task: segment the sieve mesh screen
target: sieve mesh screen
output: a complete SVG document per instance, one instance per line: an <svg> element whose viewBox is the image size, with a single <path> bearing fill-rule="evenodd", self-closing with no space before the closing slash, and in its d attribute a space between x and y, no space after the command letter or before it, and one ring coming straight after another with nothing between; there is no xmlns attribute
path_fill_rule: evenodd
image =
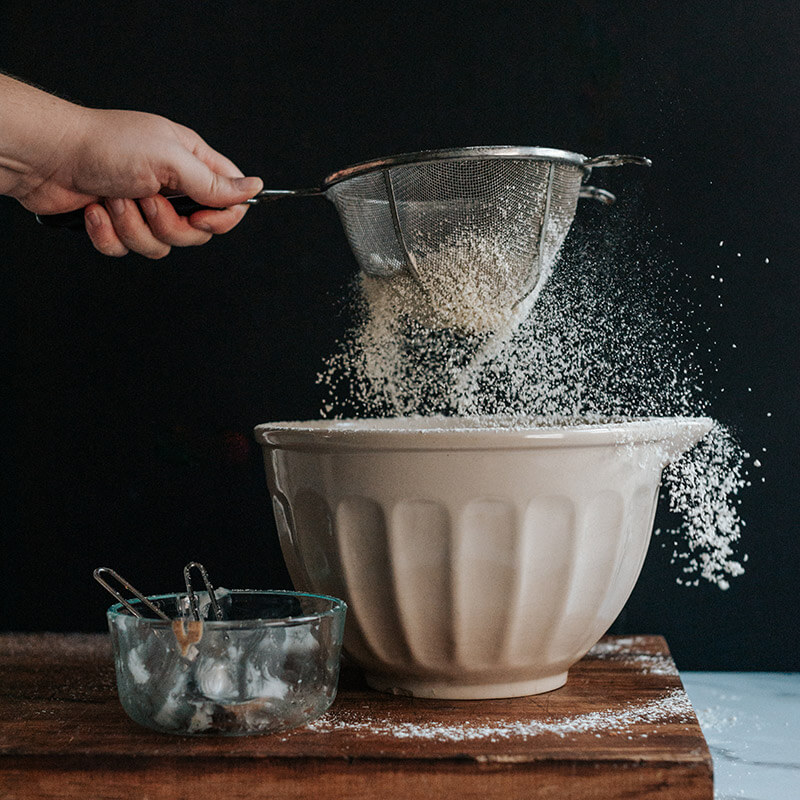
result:
<svg viewBox="0 0 800 800"><path fill-rule="evenodd" d="M513 294L519 301L537 284L541 273L548 272L565 238L574 216L584 171L579 165L542 159L493 157L489 158L457 158L396 165L352 177L331 186L326 193L335 204L360 268L369 275L389 276L406 270L426 282L435 281L444 263L450 276L465 270L496 270L498 262L504 264L504 282L513 286ZM458 263L468 257L470 264Z"/></svg>

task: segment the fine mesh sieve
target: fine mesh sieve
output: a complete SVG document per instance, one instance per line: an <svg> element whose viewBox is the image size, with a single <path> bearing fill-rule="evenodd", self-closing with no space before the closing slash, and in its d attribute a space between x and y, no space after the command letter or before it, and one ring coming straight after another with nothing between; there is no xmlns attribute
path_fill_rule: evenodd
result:
<svg viewBox="0 0 800 800"><path fill-rule="evenodd" d="M328 176L322 190L338 209L348 240L362 271L374 276L390 276L406 270L425 286L432 271L447 265L448 275L458 275L462 269L504 270L518 301L526 297L548 273L574 218L578 199L583 195L614 203L612 194L583 184L593 167L633 163L649 165L649 160L632 156L606 156L590 159L578 154L549 148L475 147L412 153L363 163Z"/></svg>
<svg viewBox="0 0 800 800"><path fill-rule="evenodd" d="M467 271L489 273L500 270L509 296L518 302L527 297L544 281L573 221L579 197L589 197L613 204L613 194L585 184L593 168L626 164L651 165L648 158L626 155L613 155L588 158L580 154L551 148L498 146L419 151L361 163L328 175L320 188L289 190L266 189L247 202L254 203L292 196L324 195L335 204L360 270L374 277L388 277L402 273L410 274L425 288L436 280L456 280ZM83 229L83 210L36 218L45 225ZM204 207L185 197L169 197L179 214L186 216Z"/></svg>

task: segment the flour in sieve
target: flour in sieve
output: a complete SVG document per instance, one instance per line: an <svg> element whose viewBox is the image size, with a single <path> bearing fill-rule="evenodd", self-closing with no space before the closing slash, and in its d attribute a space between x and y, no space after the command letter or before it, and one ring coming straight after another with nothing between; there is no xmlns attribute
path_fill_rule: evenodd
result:
<svg viewBox="0 0 800 800"><path fill-rule="evenodd" d="M397 304L397 313L408 312L428 329L448 328L470 333L490 332L514 326L514 320L521 320L546 281L550 271L548 262L523 263L518 254L501 241L462 234L456 240L443 243L434 250L427 251L424 258L418 265L418 278L402 273L389 280L373 280L368 290L372 295L387 290Z"/></svg>

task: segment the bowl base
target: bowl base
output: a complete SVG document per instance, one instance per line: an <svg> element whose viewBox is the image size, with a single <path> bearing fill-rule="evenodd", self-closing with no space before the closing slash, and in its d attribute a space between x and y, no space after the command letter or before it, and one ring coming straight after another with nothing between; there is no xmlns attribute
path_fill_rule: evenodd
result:
<svg viewBox="0 0 800 800"><path fill-rule="evenodd" d="M393 694L423 698L455 700L468 700L497 699L526 696L548 692L561 687L567 682L567 671L553 675L537 678L532 680L497 683L462 684L388 677L366 673L365 677L368 685L376 690Z"/></svg>

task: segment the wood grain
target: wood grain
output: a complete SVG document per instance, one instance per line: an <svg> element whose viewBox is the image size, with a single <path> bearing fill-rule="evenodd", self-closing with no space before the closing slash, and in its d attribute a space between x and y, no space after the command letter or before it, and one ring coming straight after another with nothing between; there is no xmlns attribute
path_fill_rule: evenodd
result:
<svg viewBox="0 0 800 800"><path fill-rule="evenodd" d="M1 634L0 639L0 797L9 800L124 797L159 800L205 797L244 800L266 797L305 798L318 794L330 798L372 798L388 793L402 798L604 798L712 798L713 786L710 755L662 637L607 638L571 670L566 687L543 695L496 701L435 701L381 695L367 688L354 670L343 669L338 699L325 717L310 727L268 736L225 738L172 737L144 730L127 718L117 699L108 639L105 635Z"/></svg>

